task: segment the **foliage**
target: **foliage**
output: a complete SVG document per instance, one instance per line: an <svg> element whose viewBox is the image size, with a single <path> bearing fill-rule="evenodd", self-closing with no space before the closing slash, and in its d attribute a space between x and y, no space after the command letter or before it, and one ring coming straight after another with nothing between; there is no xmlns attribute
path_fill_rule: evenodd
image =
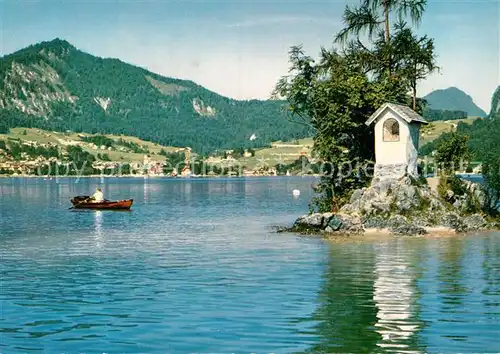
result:
<svg viewBox="0 0 500 354"><path fill-rule="evenodd" d="M305 55L300 47L293 47L290 53L291 71L293 75L280 79L274 93L287 98L291 115L310 122L317 133L314 138L314 151L321 160L328 162L325 172L326 176L322 178L317 191L322 195L315 204L330 205L332 210L336 210L350 198L351 191L364 185L370 180L364 172L358 173L351 169L374 160L373 130L365 125L366 120L379 106L388 101L405 102L407 99L400 81L388 79L372 81L352 57L323 49L321 53L321 60L317 64L309 57Z"/></svg>
<svg viewBox="0 0 500 354"><path fill-rule="evenodd" d="M485 206L485 210L491 215L498 215L499 211L498 209L500 204L500 158L497 156L492 156L490 155L487 160L483 162L482 171L484 179L485 189L484 189L486 197Z"/></svg>
<svg viewBox="0 0 500 354"><path fill-rule="evenodd" d="M125 139L120 138L117 142L117 144L125 147L135 153L145 154L149 153L149 150L147 146L144 146L142 147L138 144L134 142L123 140Z"/></svg>
<svg viewBox="0 0 500 354"><path fill-rule="evenodd" d="M319 163L313 163L305 156L302 155L290 164L278 164L274 166L278 175L283 175L289 172L298 172L302 174L319 174L323 172L321 171L322 165Z"/></svg>
<svg viewBox="0 0 500 354"><path fill-rule="evenodd" d="M436 68L433 40L426 37L417 37L403 20L408 17L415 23L419 23L426 6L426 0L405 1L401 0L362 0L358 7L346 7L344 14L345 28L337 34L336 40L345 45L339 53L322 48L318 63L305 54L300 46L292 48L290 52L290 74L278 80L274 93L275 97L284 97L288 102L288 111L292 117L312 125L314 129L314 151L321 160L328 163L322 178L316 189L319 195L313 201L312 209L335 211L347 202L353 190L367 184L371 178L368 168L374 159L373 129L364 124L374 111L388 101L412 106L419 112L423 111L426 102L416 99L416 84ZM390 13L398 15L400 21L395 24L391 33ZM368 31L368 45L360 35ZM407 96L410 91L413 97Z"/></svg>
<svg viewBox="0 0 500 354"><path fill-rule="evenodd" d="M344 12L343 17L345 28L338 33L336 37L336 41L345 42L352 36L359 40L361 34L368 33L369 39L373 39L373 35L381 32L386 43L390 44L390 13L395 14L400 21L408 17L415 23L419 23L425 10L427 4L427 0L415 0L411 1L401 0L361 0L360 6L351 7L347 5Z"/></svg>
<svg viewBox="0 0 500 354"><path fill-rule="evenodd" d="M116 142L114 140L105 136L101 135L97 135L95 136L91 136L81 137L81 140L89 143L97 145L98 147L102 146L109 147L114 146L112 145Z"/></svg>
<svg viewBox="0 0 500 354"><path fill-rule="evenodd" d="M185 165L186 156L184 152L171 152L173 153L164 152L163 155L165 155L166 159L166 163L164 167L164 173L168 174L174 172L174 170L179 173L184 168L186 164Z"/></svg>
<svg viewBox="0 0 500 354"><path fill-rule="evenodd" d="M458 110L440 110L425 108L423 112L423 116L428 122L437 121L457 120L461 119L465 119L468 117L467 112Z"/></svg>
<svg viewBox="0 0 500 354"><path fill-rule="evenodd" d="M37 146L25 144L21 144L17 142L12 141L8 141L8 144L1 140L0 144L0 148L4 149L10 155L17 161L21 160L23 154L27 155L28 157L35 158L40 156L46 158L57 158L60 156L58 148L54 146L48 147Z"/></svg>
<svg viewBox="0 0 500 354"><path fill-rule="evenodd" d="M97 156L97 158L103 161L111 161L111 160L108 154L105 153L103 154L98 153Z"/></svg>
<svg viewBox="0 0 500 354"><path fill-rule="evenodd" d="M22 87L40 102L52 91L78 99L71 101L44 101L49 107L43 114L28 115L18 110L13 103L0 114L0 132L7 132L9 127L36 127L49 130L82 132L103 134L131 135L167 146L189 146L199 153L211 152L217 149L229 149L238 147L257 148L278 140L285 141L312 136L311 127L291 123L282 110L287 103L279 100L256 100L240 101L221 96L189 81L163 77L115 59L103 59L81 52L66 41L56 40L34 45L0 59L0 94L8 91L8 100L16 99L26 105L32 104L22 93ZM30 85L21 80L15 83L12 92L7 90L5 79L11 71L13 63L25 66L27 70L37 73L42 79L32 81ZM214 115L201 114L196 111L195 104L201 102L205 108L210 106ZM110 98L109 104L105 110L96 102L98 98ZM44 80L51 70L59 77L59 81ZM252 141L248 138L253 134L258 138Z"/></svg>
<svg viewBox="0 0 500 354"><path fill-rule="evenodd" d="M441 168L444 172L448 174L458 170L463 170L465 160L469 159L470 156L468 148L468 137L456 132L452 132L445 135L438 143L435 156L435 161L439 168Z"/></svg>
<svg viewBox="0 0 500 354"><path fill-rule="evenodd" d="M99 171L93 168L92 165L95 161L95 157L91 154L84 150L78 146L68 146L67 150L68 156L68 160L72 162L70 166L70 175L76 175L80 173L83 175L88 175L97 174Z"/></svg>

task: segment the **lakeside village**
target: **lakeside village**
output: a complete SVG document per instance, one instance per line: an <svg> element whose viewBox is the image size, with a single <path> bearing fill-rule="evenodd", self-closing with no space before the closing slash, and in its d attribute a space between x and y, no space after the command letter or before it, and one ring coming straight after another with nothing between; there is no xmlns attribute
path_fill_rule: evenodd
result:
<svg viewBox="0 0 500 354"><path fill-rule="evenodd" d="M57 138L57 143L15 139L0 140L0 176L8 177L13 176L114 176L147 177L189 177L244 176L319 175L316 159L311 157L311 146L303 146L298 148L298 144L272 143L270 149L297 149L292 152L271 154L268 158L256 157L253 149L225 150L202 159L192 152L191 147L172 149L168 152L163 149L152 151L145 145L141 146L136 143L128 142L120 138L118 142L126 146L113 145L118 141L101 136L95 137L82 134L77 135L81 140L59 138L60 133L43 131L36 128L36 132L47 138ZM95 141L103 138L107 140L105 144L97 145ZM282 160L288 163L275 163Z"/></svg>
<svg viewBox="0 0 500 354"><path fill-rule="evenodd" d="M60 145L51 142L43 143L28 140L17 141L20 151L27 150L19 153L17 157L9 154L9 149L4 141L0 140L0 177L65 176L71 175L84 176L170 177L258 176L321 176L321 161L311 156L312 145L304 145L299 148L297 144L277 142L271 143L271 149L280 149L297 150L291 153L281 153L270 154L267 160L263 158L256 159L254 150L243 149L235 154L235 150L224 150L221 154L210 156L203 160L197 159L189 147L175 149L168 153L162 150L158 152L150 152L146 146L130 151L130 146L134 143L128 143L129 147L117 147L106 145L97 145L91 142L87 143L81 141L57 139L64 146L72 146L79 152L87 157L86 161L74 161L68 149L62 149ZM146 152L138 160L129 162L110 160L108 153L113 151L126 154L132 152ZM423 173L430 176L434 175L435 169L432 158L417 159L418 166L423 166ZM481 175L481 164L472 168L464 166L455 173L459 174ZM87 158L93 155L87 152L85 148L91 151L97 151L97 159ZM250 159L254 159L253 168L249 168L244 165ZM38 132L50 138L51 133L37 130ZM275 164L280 160L284 160L289 163ZM47 151L52 151L52 154L42 154ZM175 155L173 162L168 158ZM89 136L79 135L84 139Z"/></svg>

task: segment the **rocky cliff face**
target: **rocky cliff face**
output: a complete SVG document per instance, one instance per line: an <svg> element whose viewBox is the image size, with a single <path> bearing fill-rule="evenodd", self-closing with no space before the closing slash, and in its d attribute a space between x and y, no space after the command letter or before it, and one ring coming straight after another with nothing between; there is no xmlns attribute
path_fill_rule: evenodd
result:
<svg viewBox="0 0 500 354"><path fill-rule="evenodd" d="M453 195L453 191L447 191L448 200L453 200L453 205L439 197L428 185L419 183L409 177L404 177L399 180L374 180L370 187L357 190L352 194L350 202L342 207L339 213L316 213L303 216L297 219L291 230L296 231L335 233L363 233L367 231L380 231L400 235L421 235L437 230L460 232L464 232L484 229L490 227L482 215L470 212L470 206L474 203L482 203L484 196L479 185L471 182L464 182L467 192L462 195Z"/></svg>

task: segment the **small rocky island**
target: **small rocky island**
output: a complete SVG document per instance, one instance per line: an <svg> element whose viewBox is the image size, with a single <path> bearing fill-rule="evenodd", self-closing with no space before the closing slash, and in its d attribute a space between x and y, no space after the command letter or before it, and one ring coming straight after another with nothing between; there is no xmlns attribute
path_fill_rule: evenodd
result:
<svg viewBox="0 0 500 354"><path fill-rule="evenodd" d="M419 131L420 126L427 123L422 117L408 107L394 104L386 103L375 112L365 124L374 125L375 135L375 153L376 161L373 179L368 187L354 191L348 203L342 206L337 213L313 213L299 217L288 231L304 233L347 234L373 232L403 235L419 235L437 232L465 232L497 228L497 224L488 221L481 213L481 207L485 202L485 195L480 185L472 182L459 179L455 175L446 177L453 181L453 189L445 183L439 182L439 189L437 179L429 181L419 176L417 166Z"/></svg>
<svg viewBox="0 0 500 354"><path fill-rule="evenodd" d="M322 232L330 234L336 233L343 234L374 232L384 232L401 235L420 235L435 232L466 232L496 228L496 224L489 223L480 213L471 213L471 203L480 203L483 197L483 193L479 185L468 181L463 181L466 192L462 195L453 195L452 191L448 190L449 200L443 200L428 184L421 183L407 175L398 180L374 180L369 187L357 190L353 193L349 203L343 206L338 213L313 213L299 217L288 231L292 231L304 233L313 233Z"/></svg>

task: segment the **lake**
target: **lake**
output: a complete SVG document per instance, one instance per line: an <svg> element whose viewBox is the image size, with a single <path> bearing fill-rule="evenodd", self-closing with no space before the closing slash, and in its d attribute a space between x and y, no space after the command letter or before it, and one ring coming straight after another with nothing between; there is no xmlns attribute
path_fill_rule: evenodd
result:
<svg viewBox="0 0 500 354"><path fill-rule="evenodd" d="M265 177L261 178L196 179L130 178L45 180L32 178L0 179L0 353L290 353L355 353L500 352L500 233L453 237L387 237L380 239L355 238L330 242L316 238L273 232L272 225L292 223L297 216L307 212L314 178L288 177ZM135 198L131 212L69 211L71 196L91 194L100 185L107 199ZM292 196L293 188L302 192L298 199Z"/></svg>

